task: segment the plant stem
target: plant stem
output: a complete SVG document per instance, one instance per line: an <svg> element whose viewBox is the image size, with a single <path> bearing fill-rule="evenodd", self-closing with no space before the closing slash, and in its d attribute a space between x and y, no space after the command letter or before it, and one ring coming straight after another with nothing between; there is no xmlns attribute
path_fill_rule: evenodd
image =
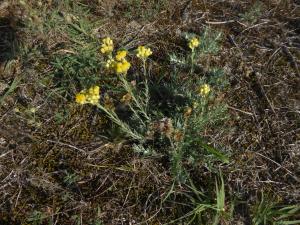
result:
<svg viewBox="0 0 300 225"><path fill-rule="evenodd" d="M136 140L143 140L143 137L136 133L137 132L132 131L130 127L125 123L121 121L115 113L116 112L111 112L109 111L103 106L99 104L98 103L97 107L106 113L109 118L116 124L126 133L131 137Z"/></svg>
<svg viewBox="0 0 300 225"><path fill-rule="evenodd" d="M193 48L191 55L191 74L195 73L194 72L194 67L195 61L194 63L195 55L195 51Z"/></svg>
<svg viewBox="0 0 300 225"><path fill-rule="evenodd" d="M145 104L145 110L147 110L149 101L149 94L148 79L146 67L146 59L143 59L143 67L145 82L145 99L146 97Z"/></svg>
<svg viewBox="0 0 300 225"><path fill-rule="evenodd" d="M120 76L120 80L122 81L124 89L131 95L132 99L136 106L139 110L144 116L147 120L148 122L150 119L149 117L145 111L144 107L141 104L139 100L138 102L138 100L133 92L132 87L131 89L130 85L126 79L122 76Z"/></svg>

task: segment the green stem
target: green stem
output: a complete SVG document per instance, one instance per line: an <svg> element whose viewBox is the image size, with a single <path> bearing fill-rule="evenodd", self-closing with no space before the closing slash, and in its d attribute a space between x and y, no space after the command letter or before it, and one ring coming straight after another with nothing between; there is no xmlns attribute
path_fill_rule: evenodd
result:
<svg viewBox="0 0 300 225"><path fill-rule="evenodd" d="M139 114L134 108L131 104L130 102L128 105L131 110L133 111L134 115L136 115L136 116L143 125L145 128L146 126L146 125L142 119L139 115Z"/></svg>
<svg viewBox="0 0 300 225"><path fill-rule="evenodd" d="M109 118L116 124L126 133L131 137L134 139L139 140L143 140L143 137L136 133L137 132L132 131L130 127L119 119L115 112L111 112L106 109L106 108L99 104L98 103L97 107L106 113Z"/></svg>
<svg viewBox="0 0 300 225"><path fill-rule="evenodd" d="M144 72L145 84L145 99L146 97L145 104L145 110L147 110L149 101L149 94L148 79L146 67L146 59L143 59L143 68Z"/></svg>
<svg viewBox="0 0 300 225"><path fill-rule="evenodd" d="M195 52L193 48L191 55L191 74L195 73L194 72L194 68L195 62L194 63L195 56Z"/></svg>
<svg viewBox="0 0 300 225"><path fill-rule="evenodd" d="M122 81L123 85L123 86L125 89L131 96L134 103L139 110L149 122L150 118L149 117L146 113L144 108L141 104L137 99L135 96L135 95L132 90L132 88L131 88L129 83L128 82L123 76L119 76L121 81Z"/></svg>

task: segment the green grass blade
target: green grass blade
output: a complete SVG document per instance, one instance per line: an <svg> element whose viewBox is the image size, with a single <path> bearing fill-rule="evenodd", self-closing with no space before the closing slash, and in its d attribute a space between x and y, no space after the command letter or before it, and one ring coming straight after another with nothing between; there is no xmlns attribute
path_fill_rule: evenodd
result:
<svg viewBox="0 0 300 225"><path fill-rule="evenodd" d="M300 220L296 220L294 221L281 221L276 223L276 225L299 225L300 224Z"/></svg>
<svg viewBox="0 0 300 225"><path fill-rule="evenodd" d="M228 156L225 155L215 148L204 143L201 143L201 146L210 153L212 154L220 160L224 162L225 163L229 163L229 160Z"/></svg>
<svg viewBox="0 0 300 225"><path fill-rule="evenodd" d="M4 101L5 98L9 95L14 92L14 91L18 86L18 85L21 80L21 78L15 77L9 88L4 94L3 96L0 96L0 107Z"/></svg>

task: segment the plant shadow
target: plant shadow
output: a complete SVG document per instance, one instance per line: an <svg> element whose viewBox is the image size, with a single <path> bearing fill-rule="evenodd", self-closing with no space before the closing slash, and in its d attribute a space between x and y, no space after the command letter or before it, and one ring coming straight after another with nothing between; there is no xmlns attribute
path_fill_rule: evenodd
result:
<svg viewBox="0 0 300 225"><path fill-rule="evenodd" d="M4 18L0 18L0 63L3 63L12 59L15 57L17 48L17 37L16 30L13 26L12 19L8 17L2 17Z"/></svg>

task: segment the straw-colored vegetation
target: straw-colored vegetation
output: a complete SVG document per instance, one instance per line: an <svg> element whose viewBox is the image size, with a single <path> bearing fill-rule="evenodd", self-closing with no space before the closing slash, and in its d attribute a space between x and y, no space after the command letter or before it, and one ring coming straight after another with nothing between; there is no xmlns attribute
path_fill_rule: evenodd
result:
<svg viewBox="0 0 300 225"><path fill-rule="evenodd" d="M300 160L299 147L300 104L299 43L299 19L296 12L299 7L295 1L236 1L122 0L59 0L38 1L28 0L3 0L0 5L0 224L74 224L78 225L131 224L174 224L233 225L237 224L272 225L300 224Z"/></svg>

